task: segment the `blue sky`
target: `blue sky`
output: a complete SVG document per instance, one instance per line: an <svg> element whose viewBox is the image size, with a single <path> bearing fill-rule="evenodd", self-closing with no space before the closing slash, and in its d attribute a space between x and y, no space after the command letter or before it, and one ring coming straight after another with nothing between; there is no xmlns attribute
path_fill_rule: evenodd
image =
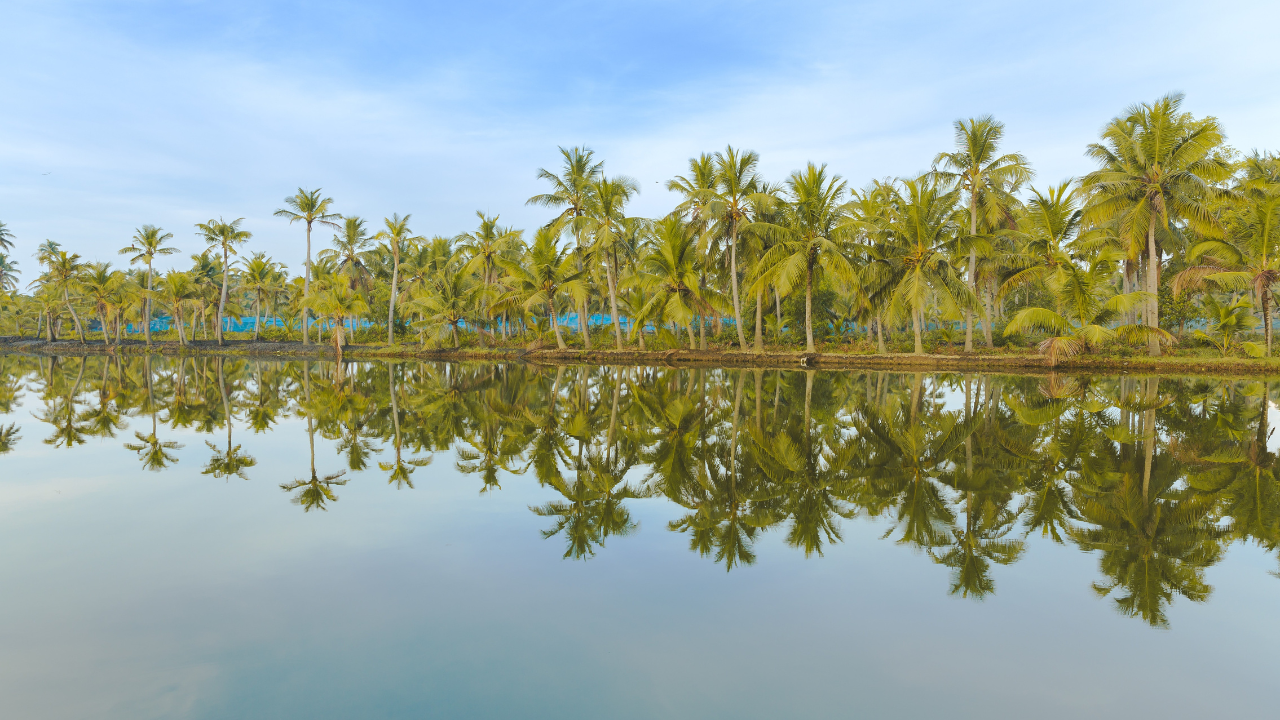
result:
<svg viewBox="0 0 1280 720"><path fill-rule="evenodd" d="M477 210L501 214L503 221L528 229L546 220L546 210L524 207L524 199L542 190L534 172L557 161L556 145L587 144L606 160L606 172L634 176L643 188L630 213L658 217L675 203L661 186L695 154L732 144L761 152L763 173L777 181L809 160L825 162L858 187L873 178L917 173L951 143L952 121L988 112L1007 123L1007 148L1028 154L1043 185L1090 170L1082 150L1103 124L1130 104L1183 90L1191 112L1220 116L1235 147L1279 149L1280 94L1274 89L1280 58L1270 48L1280 6L1262 2L890 3L616 2L612 3L208 2L79 2L6 0L0 31L0 217L19 238L15 256L30 276L35 245L49 237L93 259L113 259L138 224L162 224L186 253L201 249L192 224L214 217L245 217L255 246L300 269L301 233L270 214L297 186L324 187L341 212L375 219L411 212L416 233L450 235L472 228Z"/></svg>

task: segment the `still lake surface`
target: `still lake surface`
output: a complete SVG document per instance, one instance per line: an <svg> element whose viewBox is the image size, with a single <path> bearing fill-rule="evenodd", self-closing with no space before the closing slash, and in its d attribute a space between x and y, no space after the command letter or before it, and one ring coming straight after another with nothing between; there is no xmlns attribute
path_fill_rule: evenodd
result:
<svg viewBox="0 0 1280 720"><path fill-rule="evenodd" d="M1274 385L1252 380L570 367L471 364L271 362L239 359L5 357L0 368L0 718L508 718L1183 717L1273 715L1279 626L1280 481Z"/></svg>

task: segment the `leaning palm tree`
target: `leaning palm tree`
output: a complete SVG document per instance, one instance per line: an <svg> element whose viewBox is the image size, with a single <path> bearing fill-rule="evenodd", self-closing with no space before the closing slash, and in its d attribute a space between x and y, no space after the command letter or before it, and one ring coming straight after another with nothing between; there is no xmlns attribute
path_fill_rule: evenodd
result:
<svg viewBox="0 0 1280 720"><path fill-rule="evenodd" d="M394 344L395 312L395 305L398 292L398 278L401 254L408 252L410 245L422 239L414 236L408 226L410 215L400 217L397 213L388 218L384 218L385 229L375 235L374 239L383 241L380 246L392 259L393 263L390 289L388 315L388 345Z"/></svg>
<svg viewBox="0 0 1280 720"><path fill-rule="evenodd" d="M217 309L217 341L219 345L224 344L223 330L225 306L227 301L230 266L230 256L238 254L235 247L242 244L252 237L251 233L240 228L243 218L239 218L230 222L226 222L220 219L197 224L196 226L201 236L210 247L221 251L222 255L221 277L221 288Z"/></svg>
<svg viewBox="0 0 1280 720"><path fill-rule="evenodd" d="M42 256L41 260L47 266L47 270L38 281L48 285L54 293L61 294L64 306L71 315L81 344L86 342L84 330L71 299L71 290L79 288L79 278L84 266L79 255L60 250L53 250L47 255Z"/></svg>
<svg viewBox="0 0 1280 720"><path fill-rule="evenodd" d="M1206 202L1213 196L1226 194L1214 186L1231 174L1230 164L1218 153L1224 138L1217 118L1194 119L1190 114L1181 112L1182 94L1166 95L1154 103L1131 106L1124 115L1113 120L1104 128L1101 142L1089 145L1086 153L1103 167L1082 178L1082 186L1089 195L1084 220L1097 224L1115 223L1129 260L1143 259L1145 249L1147 303L1145 308L1146 324L1153 329L1159 329L1158 288L1161 262L1157 234L1168 235L1177 221L1209 238L1222 237L1222 227ZM1161 355L1158 333L1149 333L1149 355Z"/></svg>
<svg viewBox="0 0 1280 720"><path fill-rule="evenodd" d="M969 212L968 263L968 284L971 292L977 294L977 249L980 221L992 227L1012 218L1012 213L1018 202L1013 194L1033 175L1026 157L1017 153L997 155L1004 133L1004 125L988 115L955 122L956 151L939 154L934 161L937 176L956 183L965 194ZM965 352L972 352L973 316L970 308L964 311L966 329ZM985 326L987 347L993 346L989 319Z"/></svg>
<svg viewBox="0 0 1280 720"><path fill-rule="evenodd" d="M825 273L847 283L853 282L855 271L839 245L849 233L842 204L847 186L840 176L827 173L826 165L818 166L810 162L805 170L793 173L786 184L789 197L783 208L780 223L770 228L780 241L760 258L757 282L772 282L782 295L786 295L802 283L805 291L805 314L806 352L816 352L812 323L812 297L815 286Z"/></svg>
<svg viewBox="0 0 1280 720"><path fill-rule="evenodd" d="M306 228L306 257L304 287L303 293L304 297L309 296L312 271L311 252L311 233L313 224L317 223L338 229L337 220L343 219L340 214L330 212L333 198L322 198L320 188L308 191L300 188L294 196L285 198L284 202L288 207L279 209L274 212L275 216L288 218L290 223L303 222ZM303 344L309 344L308 313L305 308L302 320Z"/></svg>
<svg viewBox="0 0 1280 720"><path fill-rule="evenodd" d="M118 251L122 255L132 255L129 260L130 264L144 264L146 268L146 289L149 293L154 289L153 280L153 261L158 256L166 256L178 252L177 248L165 246L166 242L172 239L173 235L156 226L144 225L137 229L130 245ZM148 295L143 312L144 335L146 344L151 345L150 327L152 314L151 299Z"/></svg>
<svg viewBox="0 0 1280 720"><path fill-rule="evenodd" d="M551 192L532 196L525 204L562 209L561 213L548 224L567 223L577 242L577 251L578 270L585 271L588 258L583 236L584 224L579 220L587 214L596 179L603 174L603 162L594 161L594 152L587 147L560 148L563 161L561 174L557 175L545 169L539 169L537 177L552 184ZM585 350L591 347L587 323L586 310L586 296L578 301L578 328L583 337Z"/></svg>
<svg viewBox="0 0 1280 720"><path fill-rule="evenodd" d="M16 290L17 285L18 263L0 252L0 292Z"/></svg>

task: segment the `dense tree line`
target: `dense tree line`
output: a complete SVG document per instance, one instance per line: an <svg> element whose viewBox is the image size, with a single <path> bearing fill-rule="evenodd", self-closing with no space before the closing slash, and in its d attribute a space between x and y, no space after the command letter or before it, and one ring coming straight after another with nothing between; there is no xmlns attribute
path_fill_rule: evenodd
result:
<svg viewBox="0 0 1280 720"><path fill-rule="evenodd" d="M527 202L550 210L547 223L527 234L480 212L476 230L453 237L415 235L408 216L388 216L378 226L360 217L340 215L320 190L300 190L275 214L305 229L306 261L298 277L263 252L244 254L251 235L240 220L211 220L196 227L208 247L186 269L158 270L172 234L143 225L125 249L130 269L89 261L49 240L38 250L39 277L18 295L17 262L0 255L4 308L17 332L56 338L59 332L118 343L127 324L164 314L175 319L169 336L184 344L198 335L224 341L224 318L254 317L253 334L312 342L325 333L340 349L348 340L486 345L507 343L650 348L719 346L759 352L769 343L814 351L851 343L866 350L909 349L918 353L958 344L1037 346L1055 361L1081 352L1139 349L1157 356L1174 344L1269 356L1280 209L1280 161L1271 153L1240 154L1229 146L1215 117L1193 118L1173 95L1131 107L1108 123L1086 152L1098 168L1080 178L1037 187L1028 159L1003 147L1004 126L989 116L956 122L954 149L937 154L928 173L854 188L824 165L810 164L776 184L760 176L756 153L730 147L689 160L688 171L666 183L683 198L667 216L653 220L626 214L639 186L627 176L605 176L602 163L588 148L561 148L562 167L537 173L547 190ZM333 233L327 247L312 257L312 234ZM12 236L0 226L0 250L10 249ZM149 344L151 324L139 323Z"/></svg>
<svg viewBox="0 0 1280 720"><path fill-rule="evenodd" d="M208 434L205 475L262 480L236 434L270 432L286 419L304 419L312 454L281 487L305 511L333 508L343 483L380 481L405 492L426 479L414 471L436 459L452 462L482 493L500 492L505 482L536 481L551 497L530 511L546 519L545 537L565 544L565 557L589 559L611 539L637 530L629 505L638 498L665 498L684 510L666 529L687 535L690 548L728 569L751 564L761 535L778 532L796 550L815 555L842 539L842 523L858 517L879 519L893 540L914 547L951 572L951 593L979 598L994 592L993 568L1019 561L1031 534L1098 554L1101 578L1094 586L1123 612L1160 626L1175 595L1201 601L1212 591L1204 575L1232 543L1257 543L1272 553L1280 549L1280 481L1266 410L1276 391L1267 383L1202 379L1032 377L651 368L551 367L401 363L281 363L222 358L103 357L0 357L0 415L24 399L41 427L0 426L0 454L29 441L71 449L93 438L117 438L146 470L158 471L179 462L178 431ZM329 442L317 458L316 435Z"/></svg>

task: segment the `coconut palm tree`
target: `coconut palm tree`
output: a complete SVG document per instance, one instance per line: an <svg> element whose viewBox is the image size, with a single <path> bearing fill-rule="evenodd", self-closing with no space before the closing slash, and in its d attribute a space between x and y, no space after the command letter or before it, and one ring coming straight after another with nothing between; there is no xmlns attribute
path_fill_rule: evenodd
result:
<svg viewBox="0 0 1280 720"><path fill-rule="evenodd" d="M361 287L366 289L372 274L364 262L373 239L367 234L364 220L356 216L345 217L340 234L335 234L332 241L335 248L325 250L320 253L320 258L331 258L336 260L339 271L348 277L353 290Z"/></svg>
<svg viewBox="0 0 1280 720"><path fill-rule="evenodd" d="M18 263L0 252L0 292L7 291L14 291L17 287Z"/></svg>
<svg viewBox="0 0 1280 720"><path fill-rule="evenodd" d="M458 244L457 251L468 260L463 267L463 272L479 274L482 286L478 298L478 317L487 321L492 313L491 289L497 280L498 259L521 245L522 231L498 225L498 216L489 216L478 210L476 214L480 219L480 224L476 232L459 235L456 239ZM480 342L484 344L483 328L481 329Z"/></svg>
<svg viewBox="0 0 1280 720"><path fill-rule="evenodd" d="M1085 210L1085 221L1096 224L1115 223L1129 260L1141 259L1145 249L1147 302L1145 323L1154 330L1159 328L1158 288L1161 262L1157 234L1168 235L1176 221L1209 238L1222 237L1222 227L1206 202L1213 196L1226 193L1214 186L1232 173L1229 163L1218 153L1224 138L1217 118L1194 119L1189 113L1180 112L1183 96L1175 92L1149 104L1134 105L1104 128L1101 142L1089 145L1086 153L1102 167L1084 177L1081 184L1090 197ZM1158 356L1162 353L1157 333L1148 333L1149 355Z"/></svg>
<svg viewBox="0 0 1280 720"><path fill-rule="evenodd" d="M458 328L474 319L473 300L476 290L470 273L455 265L450 265L442 269L434 281L430 290L421 294L406 304L406 309L422 315L421 326L424 330L434 328L440 337L447 333L451 334L454 348L460 347Z"/></svg>
<svg viewBox="0 0 1280 720"><path fill-rule="evenodd" d="M0 455L6 454L12 451L15 443L22 438L18 433L22 428L11 422L8 426L0 426Z"/></svg>
<svg viewBox="0 0 1280 720"><path fill-rule="evenodd" d="M495 262L508 274L508 283L514 287L498 302L498 307L506 307L518 302L525 311L544 305L559 349L566 349L567 345L562 336L557 316L556 299L563 295L573 299L585 293L585 287L581 279L584 273L576 270L571 250L559 248L558 239L561 227L557 226L538 228L533 244L519 262L499 256Z"/></svg>
<svg viewBox="0 0 1280 720"><path fill-rule="evenodd" d="M158 256L166 256L178 252L177 248L166 246L166 242L173 239L173 235L156 226L144 225L137 229L130 245L118 251L122 255L132 255L129 260L131 265L140 263L146 265L146 289L149 293L154 289L153 280L153 261ZM151 345L150 325L152 316L151 299L149 294L146 298L143 313L144 336L147 346Z"/></svg>
<svg viewBox="0 0 1280 720"><path fill-rule="evenodd" d="M998 155L999 147L1004 135L1004 125L989 115L954 122L956 151L940 154L934 159L935 173L940 177L955 184L966 196L969 213L968 260L968 282L971 293L977 294L977 252L980 220L992 228L1012 218L1014 209L1018 204L1014 194L1022 184L1030 180L1033 174L1025 157L1017 153ZM972 352L972 309L964 309L966 327L965 352ZM990 319L984 328L988 349L992 346Z"/></svg>
<svg viewBox="0 0 1280 720"><path fill-rule="evenodd" d="M914 337L914 353L923 354L922 332L926 307L931 298L938 303L943 315L954 315L964 308L973 308L977 301L970 288L963 285L950 261L948 250L954 242L958 230L956 206L957 190L947 190L933 175L926 174L914 180L902 180L891 201L883 225L891 244L886 250L887 256L882 272L890 277L887 310L891 317L910 316Z"/></svg>
<svg viewBox="0 0 1280 720"><path fill-rule="evenodd" d="M651 320L657 323L668 321L688 328L690 349L696 349L696 339L693 333L692 322L694 315L710 307L709 291L701 286L697 263L696 239L687 223L677 216L669 216L655 224L652 251L642 260L641 267L655 278L654 294L646 305L639 312L633 334Z"/></svg>
<svg viewBox="0 0 1280 720"><path fill-rule="evenodd" d="M283 266L275 262L264 252L260 251L252 254L245 263L241 276L242 287L254 295L254 340L259 339L262 319L262 307L264 295L269 295L281 286Z"/></svg>
<svg viewBox="0 0 1280 720"><path fill-rule="evenodd" d="M199 289L189 273L175 271L171 271L160 278L159 287L152 292L153 296L169 307L173 313L174 323L177 330L180 345L185 346L187 341L183 331L185 322L183 308L198 297ZM194 338L195 324L193 317L192 334Z"/></svg>
<svg viewBox="0 0 1280 720"><path fill-rule="evenodd" d="M337 220L343 219L340 214L330 212L333 200L327 197L321 197L321 189L309 190L298 188L297 194L283 199L287 207L274 211L274 216L287 218L290 224L297 222L304 222L306 229L306 258L303 297L309 297L312 271L311 250L311 233L313 224L319 224L338 229ZM305 307L302 321L303 329L303 344L309 344L309 336L307 311Z"/></svg>
<svg viewBox="0 0 1280 720"><path fill-rule="evenodd" d="M109 345L108 318L114 311L117 291L126 283L126 278L122 272L112 270L109 263L89 263L83 268L79 282L85 296L92 304L94 312L99 318L104 345Z"/></svg>
<svg viewBox="0 0 1280 720"><path fill-rule="evenodd" d="M395 306L398 289L398 278L401 254L407 252L412 244L422 240L418 237L414 237L408 225L411 216L407 215L402 218L397 213L388 218L384 218L385 229L375 235L373 239L382 241L379 248L383 250L392 258L393 264L390 289L388 315L388 345L394 344Z"/></svg>
<svg viewBox="0 0 1280 720"><path fill-rule="evenodd" d="M714 177L715 191L706 208L706 213L717 220L717 232L727 239L732 302L736 329L741 349L746 351L747 343L742 321L742 306L739 289L738 254L739 236L742 226L748 222L752 201L760 199L761 181L757 173L759 158L757 152L736 150L730 145L722 152L715 153L714 159L715 173Z"/></svg>
<svg viewBox="0 0 1280 720"><path fill-rule="evenodd" d="M323 288L305 300L306 307L315 312L318 318L329 317L334 321L333 337L337 362L341 366L344 342L344 324L346 319L358 317L369 310L369 306L360 296L345 285L335 284Z"/></svg>
<svg viewBox="0 0 1280 720"><path fill-rule="evenodd" d="M846 183L837 175L829 174L825 165L818 166L810 162L805 170L793 173L786 182L788 197L783 207L779 224L772 226L771 231L780 241L759 260L757 282L770 282L785 296L802 283L805 291L805 314L806 352L816 352L812 323L812 298L815 285L827 274L844 283L853 283L855 272L840 245L849 233L842 201L846 193Z"/></svg>
<svg viewBox="0 0 1280 720"><path fill-rule="evenodd" d="M0 251L7 251L12 250L15 237L4 222L0 221Z"/></svg>
<svg viewBox="0 0 1280 720"><path fill-rule="evenodd" d="M41 258L47 269L38 281L47 284L54 293L62 295L63 305L71 315L81 343L86 343L84 330L71 300L71 291L79 287L78 282L84 266L80 255L60 250L54 250Z"/></svg>
<svg viewBox="0 0 1280 720"><path fill-rule="evenodd" d="M625 234L625 227L629 221L624 214L625 205L639 190L638 184L631 178L624 176L609 178L601 176L595 183L589 201L585 232L593 238L592 251L603 254L610 302L611 318L615 333L616 349L622 349L623 341L617 306L618 288L618 244Z"/></svg>
<svg viewBox="0 0 1280 720"><path fill-rule="evenodd" d="M548 224L563 223L568 225L577 242L576 250L579 270L586 271L588 262L587 251L584 242L583 223L579 220L587 214L595 182L603 173L603 162L594 161L594 152L587 147L560 148L563 162L560 176L540 167L537 177L550 183L552 187L551 192L532 196L525 204L543 207L562 208L561 213ZM585 296L578 303L578 329L584 340L584 347L589 350L591 346L587 323Z"/></svg>
<svg viewBox="0 0 1280 720"><path fill-rule="evenodd" d="M1048 281L1054 293L1056 309L1029 307L1018 312L1005 328L1006 336L1035 329L1048 332L1051 336L1040 344L1040 351L1046 354L1049 365L1055 365L1060 358L1068 358L1092 348L1097 348L1114 338L1125 340L1142 339L1157 333L1159 342L1172 342L1172 336L1159 328L1118 322L1124 313L1147 302L1150 298L1144 290L1112 295L1111 286L1120 256L1117 250L1101 252L1088 266L1083 267L1060 252L1055 264L1055 274Z"/></svg>
<svg viewBox="0 0 1280 720"><path fill-rule="evenodd" d="M243 218L239 218L228 223L220 219L197 224L196 226L203 240L213 249L220 250L222 255L221 289L217 307L217 341L219 345L224 344L223 329L225 307L227 301L230 266L230 255L237 255L236 246L241 245L252 237L251 233L240 228Z"/></svg>

